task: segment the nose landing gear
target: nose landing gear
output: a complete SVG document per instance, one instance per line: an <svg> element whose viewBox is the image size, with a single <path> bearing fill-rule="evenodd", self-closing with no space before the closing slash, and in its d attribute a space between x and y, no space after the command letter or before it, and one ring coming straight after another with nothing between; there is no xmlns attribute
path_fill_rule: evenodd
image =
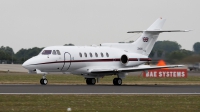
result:
<svg viewBox="0 0 200 112"><path fill-rule="evenodd" d="M48 81L46 78L46 74L44 74L42 78L41 80L40 78L40 84L43 85L47 85Z"/></svg>
<svg viewBox="0 0 200 112"><path fill-rule="evenodd" d="M40 83L41 85L45 85L49 82L48 81L47 79L42 79L44 78L40 79Z"/></svg>

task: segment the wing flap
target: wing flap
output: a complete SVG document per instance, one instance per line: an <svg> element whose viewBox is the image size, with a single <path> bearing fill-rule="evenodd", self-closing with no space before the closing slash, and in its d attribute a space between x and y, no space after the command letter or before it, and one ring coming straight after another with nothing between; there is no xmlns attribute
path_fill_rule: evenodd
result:
<svg viewBox="0 0 200 112"><path fill-rule="evenodd" d="M89 72L93 73L113 73L114 71L114 69L93 69L93 70Z"/></svg>

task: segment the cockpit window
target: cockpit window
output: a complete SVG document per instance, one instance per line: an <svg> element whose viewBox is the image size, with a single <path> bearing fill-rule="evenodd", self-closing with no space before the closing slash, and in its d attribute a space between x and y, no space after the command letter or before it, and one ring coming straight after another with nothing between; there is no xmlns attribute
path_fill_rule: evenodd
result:
<svg viewBox="0 0 200 112"><path fill-rule="evenodd" d="M54 49L52 54L55 55L56 55L56 51Z"/></svg>
<svg viewBox="0 0 200 112"><path fill-rule="evenodd" d="M51 54L52 50L44 50L42 53L42 55L47 55Z"/></svg>
<svg viewBox="0 0 200 112"><path fill-rule="evenodd" d="M61 55L60 51L58 50L55 51L58 53L56 54Z"/></svg>

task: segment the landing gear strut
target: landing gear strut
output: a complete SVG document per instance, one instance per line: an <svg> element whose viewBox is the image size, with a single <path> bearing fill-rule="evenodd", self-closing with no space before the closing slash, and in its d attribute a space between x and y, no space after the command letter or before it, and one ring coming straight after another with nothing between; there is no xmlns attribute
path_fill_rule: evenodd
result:
<svg viewBox="0 0 200 112"><path fill-rule="evenodd" d="M116 85L121 85L122 83L122 79L120 78L114 78L113 80L113 84Z"/></svg>
<svg viewBox="0 0 200 112"><path fill-rule="evenodd" d="M42 78L41 80L40 78L40 83L41 85L45 85L49 82L48 81L46 78L46 74L44 74Z"/></svg>
<svg viewBox="0 0 200 112"><path fill-rule="evenodd" d="M94 78L87 78L86 81L87 85L95 85L96 81L96 79Z"/></svg>

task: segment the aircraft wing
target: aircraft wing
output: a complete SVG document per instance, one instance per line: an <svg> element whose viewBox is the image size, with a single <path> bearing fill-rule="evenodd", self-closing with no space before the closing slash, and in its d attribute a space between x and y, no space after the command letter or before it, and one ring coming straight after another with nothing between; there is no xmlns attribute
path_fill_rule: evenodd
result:
<svg viewBox="0 0 200 112"><path fill-rule="evenodd" d="M143 71L155 69L168 68L183 67L183 65L176 65L162 66L154 66L144 65L140 65L142 66L134 67L125 68L111 69L94 69L91 71L89 72L94 73L113 73L126 72L130 72Z"/></svg>

